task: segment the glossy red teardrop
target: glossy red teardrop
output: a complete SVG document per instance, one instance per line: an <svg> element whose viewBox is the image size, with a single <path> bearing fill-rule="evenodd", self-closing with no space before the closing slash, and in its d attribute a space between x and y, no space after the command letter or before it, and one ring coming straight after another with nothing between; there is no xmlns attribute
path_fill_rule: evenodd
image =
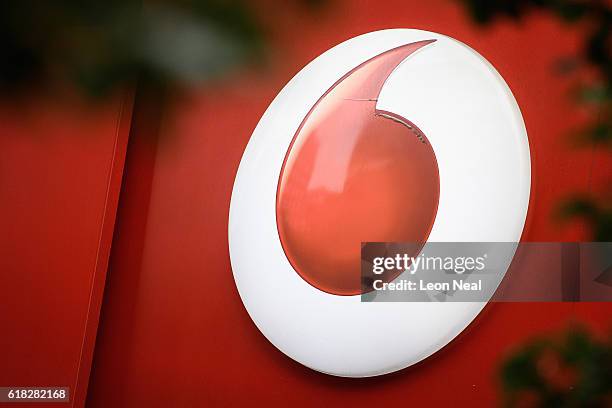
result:
<svg viewBox="0 0 612 408"><path fill-rule="evenodd" d="M376 110L376 100L385 81L395 67L408 56L433 41L422 41L390 50L367 61L347 74L325 93L306 116L295 135L283 163L277 194L276 213L279 238L286 256L297 273L311 285L323 291L338 295L354 295L362 293L361 270L361 242L426 242L436 215L439 195L439 176L435 154L425 135L409 120L389 112Z"/></svg>

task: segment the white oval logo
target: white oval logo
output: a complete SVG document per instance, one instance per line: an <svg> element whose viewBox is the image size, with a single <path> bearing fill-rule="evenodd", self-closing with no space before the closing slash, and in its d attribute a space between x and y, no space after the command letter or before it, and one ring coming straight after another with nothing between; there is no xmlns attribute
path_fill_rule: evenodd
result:
<svg viewBox="0 0 612 408"><path fill-rule="evenodd" d="M295 360L315 370L334 375L357 377L378 375L402 369L436 352L460 333L484 307L484 302L444 303L361 303L359 256L361 242L390 241L453 242L519 242L523 230L530 194L530 161L528 140L520 111L507 85L489 63L465 45L440 34L416 30L398 29L370 33L349 40L323 53L298 73L275 98L255 129L240 163L233 190L229 217L229 246L234 277L244 305L258 328L277 348Z"/></svg>

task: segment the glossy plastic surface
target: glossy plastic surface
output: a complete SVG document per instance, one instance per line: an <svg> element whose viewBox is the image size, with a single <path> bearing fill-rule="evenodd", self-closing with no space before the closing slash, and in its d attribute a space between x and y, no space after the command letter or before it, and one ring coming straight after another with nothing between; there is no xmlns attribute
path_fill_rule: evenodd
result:
<svg viewBox="0 0 612 408"><path fill-rule="evenodd" d="M360 244L367 241L426 242L434 220L439 198L439 177L435 154L425 135L412 122L391 112L376 109L376 102L384 82L395 67L409 55L434 41L421 41L390 50L367 61L346 75L326 92L305 118L295 135L284 162L277 194L277 223L281 243L289 261L302 278L318 289L337 295L353 295L361 293Z"/></svg>
<svg viewBox="0 0 612 408"><path fill-rule="evenodd" d="M341 376L359 377L386 374L418 362L440 349L462 331L484 307L485 302L362 303L359 296L338 296L315 288L296 273L280 241L278 219L279 183L288 152L300 147L291 145L294 137L316 105L339 85L347 83L347 76L369 61L399 48L430 40L436 40L410 54L388 74L377 98L368 86L354 88L361 91L353 99L377 99L375 106L379 113L411 125L406 119L418 126L435 152L441 189L435 219L423 250L432 242L517 242L522 234L530 192L530 157L526 131L516 101L500 76L481 56L463 44L439 34L415 30L384 30L353 38L323 53L297 74L277 96L259 122L248 144L236 175L230 206L228 236L232 269L239 293L249 315L268 340L291 358L318 371ZM508 250L498 268L505 270L512 258L513 251ZM338 126L344 127L352 120L349 114ZM381 147L372 141L369 146L375 150Z"/></svg>

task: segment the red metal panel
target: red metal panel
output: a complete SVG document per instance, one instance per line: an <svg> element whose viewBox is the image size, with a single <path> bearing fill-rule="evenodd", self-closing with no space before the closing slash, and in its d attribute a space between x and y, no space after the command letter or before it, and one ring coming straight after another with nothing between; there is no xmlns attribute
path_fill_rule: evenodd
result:
<svg viewBox="0 0 612 408"><path fill-rule="evenodd" d="M93 106L44 100L19 104L4 103L0 108L0 258L0 350L1 355L0 386L69 386L72 406L82 406L85 398L112 235L131 116L132 100L131 96L121 96L102 106Z"/></svg>

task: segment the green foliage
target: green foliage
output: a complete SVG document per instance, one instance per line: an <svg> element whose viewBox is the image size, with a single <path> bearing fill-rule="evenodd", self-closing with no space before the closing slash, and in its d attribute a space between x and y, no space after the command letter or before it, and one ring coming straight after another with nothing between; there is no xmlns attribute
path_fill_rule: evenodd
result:
<svg viewBox="0 0 612 408"><path fill-rule="evenodd" d="M20 91L64 84L75 86L89 96L98 97L104 96L117 87L134 81L138 77L140 84L151 87L188 85L204 81L217 75L227 68L253 58L261 53L263 42L262 29L247 7L241 1L201 0L162 1L113 0L102 2L72 0L52 1L21 0L0 2L0 94L5 95Z"/></svg>
<svg viewBox="0 0 612 408"><path fill-rule="evenodd" d="M608 202L607 207L605 202L600 202L592 197L585 195L577 195L564 201L559 209L559 213L563 219L578 217L585 219L593 226L594 241L609 242L612 235L612 208Z"/></svg>
<svg viewBox="0 0 612 408"><path fill-rule="evenodd" d="M501 368L500 375L503 387L506 406L569 407L608 407L612 402L612 341L599 341L582 328L573 328L558 338L547 338L534 340L513 353L504 362Z"/></svg>

